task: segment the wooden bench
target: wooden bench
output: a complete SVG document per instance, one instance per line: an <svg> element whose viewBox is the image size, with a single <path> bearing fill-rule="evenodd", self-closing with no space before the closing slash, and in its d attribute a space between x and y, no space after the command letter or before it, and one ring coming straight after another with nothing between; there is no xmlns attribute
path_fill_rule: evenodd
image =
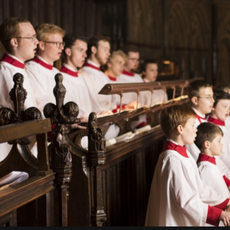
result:
<svg viewBox="0 0 230 230"><path fill-rule="evenodd" d="M163 146L165 139L164 135L159 124L159 112L166 107L178 104L188 104L188 97L186 93L186 88L194 79L189 81L172 81L168 82L144 84L140 83L126 84L108 84L102 89L100 93L105 94L121 94L121 92L133 92L134 86L136 91L152 90L161 88L164 89L169 88L173 89L173 97L168 102L143 108L137 109L134 111L125 111L112 115L96 119L93 111L90 115L86 130L77 129L65 132L65 142L72 157L72 171L69 179L67 196L65 209L67 207L66 216L68 226L143 226L150 188L154 169ZM132 119L142 114L148 114L151 118L149 125L151 127L127 140L121 141L109 146L105 146L103 135L103 128L107 129L110 124L117 124L122 128L120 134L122 135L134 131L130 129L130 123ZM88 149L83 149L81 145L81 140L84 136L88 136ZM56 170L56 177L60 173Z"/></svg>
<svg viewBox="0 0 230 230"><path fill-rule="evenodd" d="M51 124L50 119L36 119L36 116L29 119L27 122L25 117L29 118L28 113L32 111L38 114L39 113L34 106L24 111L23 107L23 102L21 108L19 107L13 111L7 108L0 108L0 115L1 122L0 133L0 143L8 143L12 145L12 147L9 153L4 160L0 162L0 177L3 177L12 171L22 171L29 174L29 178L17 184L11 185L7 187L0 188L0 224L3 226L25 226L29 225L38 226L42 223L46 226L53 226L53 203L52 192L54 188L54 177L55 175L50 168L49 162L48 149L47 134L51 129ZM33 155L28 146L28 138L32 137L36 138L37 152L37 158ZM39 204L38 199L45 200L45 207L43 207ZM10 118L13 116L4 116L9 113L14 115L14 122L12 125ZM39 219L34 213L44 213L44 215L40 215L44 220ZM20 97L14 99L14 105L19 104ZM17 77L23 77L21 74ZM20 88L20 90L24 90L24 88ZM12 96L15 92L10 95Z"/></svg>

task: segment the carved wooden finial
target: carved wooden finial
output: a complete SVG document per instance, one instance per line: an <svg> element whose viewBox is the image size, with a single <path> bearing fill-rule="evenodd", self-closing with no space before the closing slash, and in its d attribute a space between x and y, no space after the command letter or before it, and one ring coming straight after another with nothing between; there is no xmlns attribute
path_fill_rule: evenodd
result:
<svg viewBox="0 0 230 230"><path fill-rule="evenodd" d="M75 102L71 101L65 104L64 105L64 100L66 92L66 89L62 83L63 79L63 75L59 73L55 75L55 78L56 84L53 90L54 95L56 100L56 106L52 103L50 103L46 104L43 111L44 111L45 118L46 117L51 119L52 124L69 124L80 123L80 119L77 118L79 112L79 108L77 104Z"/></svg>
<svg viewBox="0 0 230 230"><path fill-rule="evenodd" d="M42 116L40 111L35 107L31 107L25 110L24 109L24 104L27 97L27 93L25 88L23 86L24 76L20 73L16 73L13 77L14 85L10 92L9 93L10 98L13 102L14 107L14 111L9 108L5 107L1 108L0 111L0 125L4 125L11 124L22 121L27 121L32 120L41 119Z"/></svg>

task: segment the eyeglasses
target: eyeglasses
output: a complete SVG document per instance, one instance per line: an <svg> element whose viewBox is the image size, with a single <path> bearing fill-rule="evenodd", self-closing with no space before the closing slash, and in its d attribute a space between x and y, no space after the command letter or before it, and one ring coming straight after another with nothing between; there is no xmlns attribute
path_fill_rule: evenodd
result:
<svg viewBox="0 0 230 230"><path fill-rule="evenodd" d="M35 35L34 35L30 37L23 37L19 36L21 37L15 37L18 38L25 39L29 39L33 42L35 42L37 40L37 36Z"/></svg>
<svg viewBox="0 0 230 230"><path fill-rule="evenodd" d="M133 61L138 62L140 61L140 59L132 58L128 58L128 59Z"/></svg>
<svg viewBox="0 0 230 230"><path fill-rule="evenodd" d="M61 46L64 47L65 46L65 42L59 42L47 41L43 41L46 43L51 43L55 45L56 47L60 48Z"/></svg>
<svg viewBox="0 0 230 230"><path fill-rule="evenodd" d="M207 96L205 97L197 97L200 98L204 98L209 101L214 100L213 96Z"/></svg>

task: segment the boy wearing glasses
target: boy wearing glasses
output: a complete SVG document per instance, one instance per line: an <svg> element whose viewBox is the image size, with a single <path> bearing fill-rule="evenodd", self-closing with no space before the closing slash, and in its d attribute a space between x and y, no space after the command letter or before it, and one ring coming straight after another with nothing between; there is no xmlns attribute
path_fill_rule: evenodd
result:
<svg viewBox="0 0 230 230"><path fill-rule="evenodd" d="M35 54L38 42L36 38L36 33L31 23L27 19L16 17L11 17L4 20L0 26L0 40L5 48L5 52L0 62L0 90L1 94L0 101L0 107L6 107L10 108L14 111L14 105L10 98L9 93L14 86L13 77L16 73L21 73L24 77L23 86L27 92L27 97L24 104L24 108L26 109L33 106L36 106L36 102L34 96L31 86L30 80L25 70L25 61L33 58ZM4 159L12 146L5 143L0 144L1 153L0 156L0 162Z"/></svg>
<svg viewBox="0 0 230 230"><path fill-rule="evenodd" d="M42 112L45 105L50 102L56 104L55 98L53 94L53 89L56 83L54 78L57 73L60 73L58 69L53 66L53 63L61 57L62 51L64 47L63 38L65 31L61 28L55 25L46 23L42 23L35 28L37 36L39 41L36 54L36 57L32 60L26 63L26 69L30 78L33 90L35 95L37 106Z"/></svg>
<svg viewBox="0 0 230 230"><path fill-rule="evenodd" d="M206 116L212 112L213 108L214 101L213 94L213 90L212 85L208 82L204 80L198 80L191 82L188 88L188 93L192 109L195 111L196 115L196 121L195 125L196 127L200 124L204 122L207 122ZM221 172L229 178L230 178L230 171L227 166L226 164L220 157L216 156L216 159L217 165ZM198 147L197 147L195 143L188 145L186 145L186 149L190 152L195 161L197 162L200 151Z"/></svg>
<svg viewBox="0 0 230 230"><path fill-rule="evenodd" d="M228 117L229 117L230 107L230 94L225 92L226 91L218 90L214 90L214 96L215 100L212 112L211 113L208 117L208 122L210 122L219 126L223 132L223 139L222 137L223 147L222 154L220 155L220 159L225 163L229 170L230 168L230 132L228 128L226 127L225 122Z"/></svg>
<svg viewBox="0 0 230 230"><path fill-rule="evenodd" d="M206 114L209 114L212 110L214 101L213 96L213 92L212 85L208 82L204 80L197 80L192 82L191 82L188 88L188 92L190 103L192 108L196 114L196 121L195 126L197 127L200 123L205 122L207 122L206 118ZM200 152L197 146L194 143L190 145L186 145L186 147L196 161L197 161Z"/></svg>

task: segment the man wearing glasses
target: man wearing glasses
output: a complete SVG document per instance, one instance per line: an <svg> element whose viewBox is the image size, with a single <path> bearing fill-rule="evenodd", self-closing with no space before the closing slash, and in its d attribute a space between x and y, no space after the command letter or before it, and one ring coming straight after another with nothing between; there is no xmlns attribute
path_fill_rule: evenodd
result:
<svg viewBox="0 0 230 230"><path fill-rule="evenodd" d="M50 102L56 104L55 98L53 94L53 90L56 84L54 76L58 73L60 73L58 69L53 66L54 61L57 61L61 56L64 45L63 39L65 32L63 29L55 25L46 23L42 23L35 28L38 40L39 41L36 54L36 57L32 60L26 63L26 69L30 78L30 79L35 96L37 106L42 113L45 105Z"/></svg>
<svg viewBox="0 0 230 230"><path fill-rule="evenodd" d="M118 78L118 81L122 83L143 83L143 80L141 76L137 73L136 72L139 66L140 56L140 55L139 51L137 47L132 45L128 45L123 48L123 50L128 58L124 66L124 69L122 73ZM141 128L147 124L146 115L140 115L137 121L133 121L131 126L133 129L137 128ZM127 104L129 102L137 100L137 94L135 93L125 93L123 96L123 103ZM138 103L141 107L145 105L148 100L147 101L147 96L149 96L148 92L142 91L138 99Z"/></svg>
<svg viewBox="0 0 230 230"><path fill-rule="evenodd" d="M24 105L25 110L30 107L36 106L36 103L29 78L25 70L25 61L32 59L35 55L36 49L38 42L36 38L36 33L31 23L27 19L16 17L11 17L4 20L0 26L0 40L6 50L0 62L0 90L1 94L0 101L0 107L7 107L14 110L14 105L10 98L9 93L14 85L13 77L16 73L20 73L24 76L23 82L23 86L27 92L27 96ZM0 161L2 161L8 154L12 146L7 144L8 143L0 144ZM34 153L36 156L36 149Z"/></svg>

